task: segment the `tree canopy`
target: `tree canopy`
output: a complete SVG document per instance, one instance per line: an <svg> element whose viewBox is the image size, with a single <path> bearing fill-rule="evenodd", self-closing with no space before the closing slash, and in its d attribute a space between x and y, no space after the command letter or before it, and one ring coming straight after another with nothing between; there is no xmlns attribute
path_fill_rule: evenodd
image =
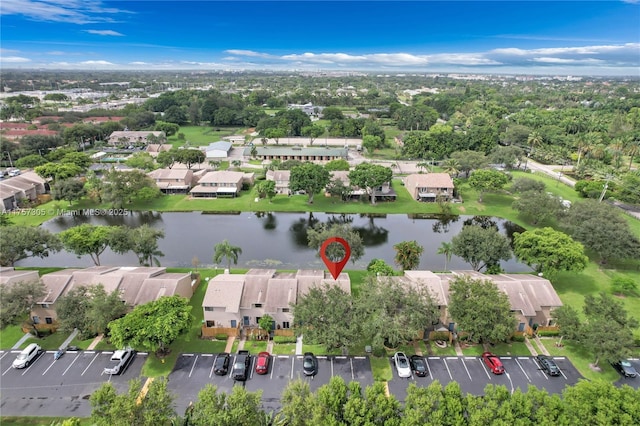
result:
<svg viewBox="0 0 640 426"><path fill-rule="evenodd" d="M366 190L367 194L369 194L372 204L375 204L375 190L384 184L390 182L393 174L392 170L387 167L370 163L360 163L351 172L350 170L348 177L351 185L357 186Z"/></svg>
<svg viewBox="0 0 640 426"><path fill-rule="evenodd" d="M519 260L532 267L537 273L554 274L560 271L571 271L580 272L587 266L589 259L585 254L583 245L562 232L546 226L545 228L532 230L521 233L514 233L514 251L515 255Z"/></svg>
<svg viewBox="0 0 640 426"><path fill-rule="evenodd" d="M320 256L319 250L326 239L333 237L340 237L347 241L350 247L351 252L350 259L354 263L364 255L364 246L361 235L348 224L338 223L331 224L321 223L307 230L308 246L318 250L318 256ZM338 244L330 244L325 251L326 256L334 261L339 261L343 259L345 255L344 248Z"/></svg>
<svg viewBox="0 0 640 426"><path fill-rule="evenodd" d="M47 292L45 286L39 279L35 281L27 281L15 283L8 285L4 284L0 285L0 330L8 325L16 323L28 317L30 311L34 304L40 302Z"/></svg>
<svg viewBox="0 0 640 426"><path fill-rule="evenodd" d="M11 225L7 226L0 226L0 266L12 266L18 261L30 257L37 257L44 258L49 256L49 254L57 252L63 248L62 244L57 236L44 228L18 225Z"/></svg>
<svg viewBox="0 0 640 426"><path fill-rule="evenodd" d="M226 239L219 243L214 246L214 254L213 259L214 263L219 264L222 259L226 258L228 264L226 268L230 270L232 260L235 266L237 264L239 255L242 254L242 250L240 247L231 245Z"/></svg>
<svg viewBox="0 0 640 426"><path fill-rule="evenodd" d="M305 163L292 169L291 168L289 189L292 191L305 191L308 196L308 203L312 205L314 195L324 189L329 182L330 176L328 171L320 165L312 163Z"/></svg>
<svg viewBox="0 0 640 426"><path fill-rule="evenodd" d="M396 252L395 259L395 263L404 270L415 269L419 265L421 256L424 250L424 247L418 244L414 239L413 241L405 241L395 244L393 247Z"/></svg>
<svg viewBox="0 0 640 426"><path fill-rule="evenodd" d="M511 251L507 238L500 234L496 228L492 227L485 228L478 225L465 225L459 233L452 238L452 253L460 257L470 264L474 270L479 271L486 267L490 267L498 265L500 260L509 260L511 257Z"/></svg>

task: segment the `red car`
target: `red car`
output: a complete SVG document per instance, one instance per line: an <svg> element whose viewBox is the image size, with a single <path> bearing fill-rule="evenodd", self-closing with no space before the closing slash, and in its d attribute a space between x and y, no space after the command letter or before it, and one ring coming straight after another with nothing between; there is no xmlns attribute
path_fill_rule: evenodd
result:
<svg viewBox="0 0 640 426"><path fill-rule="evenodd" d="M495 355L490 352L483 352L482 357L486 365L491 371L493 373L497 375L502 374L505 372L504 366L498 356Z"/></svg>
<svg viewBox="0 0 640 426"><path fill-rule="evenodd" d="M255 370L257 374L267 374L269 369L270 355L268 352L260 352L257 357L257 360Z"/></svg>

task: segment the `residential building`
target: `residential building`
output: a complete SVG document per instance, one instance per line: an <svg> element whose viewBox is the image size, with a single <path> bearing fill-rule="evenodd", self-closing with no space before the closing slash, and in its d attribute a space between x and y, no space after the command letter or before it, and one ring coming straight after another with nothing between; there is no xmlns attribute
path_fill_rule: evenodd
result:
<svg viewBox="0 0 640 426"><path fill-rule="evenodd" d="M2 200L2 210L12 210L19 207L20 204L27 202L34 203L38 201L38 196L46 193L48 189L48 185L45 180L34 172L29 171L14 177L7 178L0 181L0 196Z"/></svg>
<svg viewBox="0 0 640 426"><path fill-rule="evenodd" d="M268 170L266 173L266 180L271 180L275 182L275 187L276 193L281 194L285 194L289 195L291 192L289 188L290 178L290 170Z"/></svg>
<svg viewBox="0 0 640 426"><path fill-rule="evenodd" d="M454 183L448 173L427 173L425 174L409 174L404 180L405 187L413 199L420 201L435 202L439 197L445 200L449 200L453 198L454 188Z"/></svg>
<svg viewBox="0 0 640 426"><path fill-rule="evenodd" d="M170 169L166 168L167 169L157 169L148 173L148 176L152 178L156 183L156 184L161 191L166 194L185 194L189 192L192 186L194 180L193 171L189 169L184 169L174 168Z"/></svg>
<svg viewBox="0 0 640 426"><path fill-rule="evenodd" d="M278 272L274 269L252 269L244 274L221 274L214 277L210 280L202 303L206 327L223 327L227 328L246 327L253 328L258 327L260 317L268 314L274 321L274 328L283 329L291 328L293 324L292 306L315 285L321 285L325 283L337 284L345 291L350 293L350 279L347 273L341 273L337 280L333 280L329 273L322 270L299 270L295 272Z"/></svg>
<svg viewBox="0 0 640 426"><path fill-rule="evenodd" d="M373 194L377 202L378 201L396 201L397 195L390 182L386 182L378 187L373 189ZM349 171L330 171L331 181L340 180L347 188L350 184L349 175ZM353 186L347 198L357 200L365 196L370 199L371 196L367 193L365 189L362 189L357 186Z"/></svg>
<svg viewBox="0 0 640 426"><path fill-rule="evenodd" d="M348 150L345 148L321 147L294 147L272 146L255 146L256 152L255 157L262 160L282 160L280 161L292 160L326 162L337 159L348 159ZM248 158L253 156L251 154L252 147L249 146L244 149L243 155Z"/></svg>
<svg viewBox="0 0 640 426"><path fill-rule="evenodd" d="M123 131L115 131L110 134L108 141L109 145L116 146L139 144L147 144L150 142L166 141L166 136L165 132L159 131L130 131L127 130ZM149 139L150 135L153 136L151 141Z"/></svg>
<svg viewBox="0 0 640 426"><path fill-rule="evenodd" d="M12 267L0 267L0 285L10 285L21 282L31 282L39 280L39 275L37 271L33 270L16 270Z"/></svg>
<svg viewBox="0 0 640 426"><path fill-rule="evenodd" d="M122 302L131 307L157 300L161 297L177 295L190 299L193 294L193 281L190 273L167 273L165 267L123 267L98 266L84 269L66 269L43 275L41 279L45 286L47 295L32 308L31 315L35 324L41 323L52 324L57 320L56 303L59 299L73 289L82 286L88 287L102 284L107 292L119 291Z"/></svg>
<svg viewBox="0 0 640 426"><path fill-rule="evenodd" d="M219 160L223 160L227 159L230 151L232 147L232 143L228 141L219 141L211 143L205 148L206 160L208 161Z"/></svg>
<svg viewBox="0 0 640 426"><path fill-rule="evenodd" d="M170 150L174 147L170 144L148 144L146 147L146 152L148 152L151 156L155 157L161 152L171 151Z"/></svg>
<svg viewBox="0 0 640 426"><path fill-rule="evenodd" d="M199 179L198 183L190 192L192 197L216 198L229 197L236 197L240 192L244 184L251 185L254 180L254 173L247 173L231 171L214 171L207 173Z"/></svg>

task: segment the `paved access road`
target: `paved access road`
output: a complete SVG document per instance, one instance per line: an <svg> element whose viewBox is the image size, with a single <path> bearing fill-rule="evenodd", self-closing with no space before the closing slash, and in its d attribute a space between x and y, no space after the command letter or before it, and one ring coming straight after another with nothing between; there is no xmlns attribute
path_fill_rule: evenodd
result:
<svg viewBox="0 0 640 426"><path fill-rule="evenodd" d="M517 388L526 391L529 385L545 389L550 393L561 393L565 386L576 384L582 377L566 357L553 357L561 372L560 376L550 377L541 370L534 357L520 356L499 356L505 368L505 374L495 375L490 372L480 357L437 357L425 356L429 372L428 377L414 377L407 379L399 378L392 359L389 360L393 371L393 378L389 383L389 390L400 402L405 400L409 383L414 383L418 386L425 387L437 380L444 386L451 381L455 381L459 383L463 392L475 395L483 395L486 384L503 385L512 392Z"/></svg>
<svg viewBox="0 0 640 426"><path fill-rule="evenodd" d="M255 373L256 354L251 354L251 364L249 378L244 382L237 382L230 378L231 369L236 356L232 354L229 372L224 376L218 376L213 373L213 368L217 354L184 354L178 358L175 368L169 376L168 388L176 395L176 409L178 414L183 414L190 402L195 402L199 391L209 383L216 386L221 391L230 392L233 386L244 386L249 391L255 391L262 390L263 408L267 411L274 411L280 409L280 399L282 392L287 385L289 381L300 378L309 382L312 391L329 382L332 376L342 376L347 383L356 380L362 384L363 388L373 384L373 377L368 357L317 356L319 366L317 375L313 377L306 377L302 372L302 356L276 355L271 356L268 374L260 375Z"/></svg>
<svg viewBox="0 0 640 426"><path fill-rule="evenodd" d="M138 353L123 375L112 376L103 374L103 369L111 365L110 358L112 351L67 351L59 360L54 360L54 351L43 352L27 369L15 369L11 366L19 350L0 351L0 411L3 416L23 416L88 417L92 413L88 397L106 381L111 381L119 393L128 390L128 381L139 376L146 357L146 353Z"/></svg>

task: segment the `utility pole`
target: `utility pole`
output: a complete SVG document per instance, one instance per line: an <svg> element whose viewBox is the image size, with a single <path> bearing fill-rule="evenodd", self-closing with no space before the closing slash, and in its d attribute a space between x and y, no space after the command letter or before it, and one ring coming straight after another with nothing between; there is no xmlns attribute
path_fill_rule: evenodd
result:
<svg viewBox="0 0 640 426"><path fill-rule="evenodd" d="M599 198L599 202L602 202L608 188L608 184L612 177L613 176L609 175L608 174L607 179L603 187L603 189Z"/></svg>

